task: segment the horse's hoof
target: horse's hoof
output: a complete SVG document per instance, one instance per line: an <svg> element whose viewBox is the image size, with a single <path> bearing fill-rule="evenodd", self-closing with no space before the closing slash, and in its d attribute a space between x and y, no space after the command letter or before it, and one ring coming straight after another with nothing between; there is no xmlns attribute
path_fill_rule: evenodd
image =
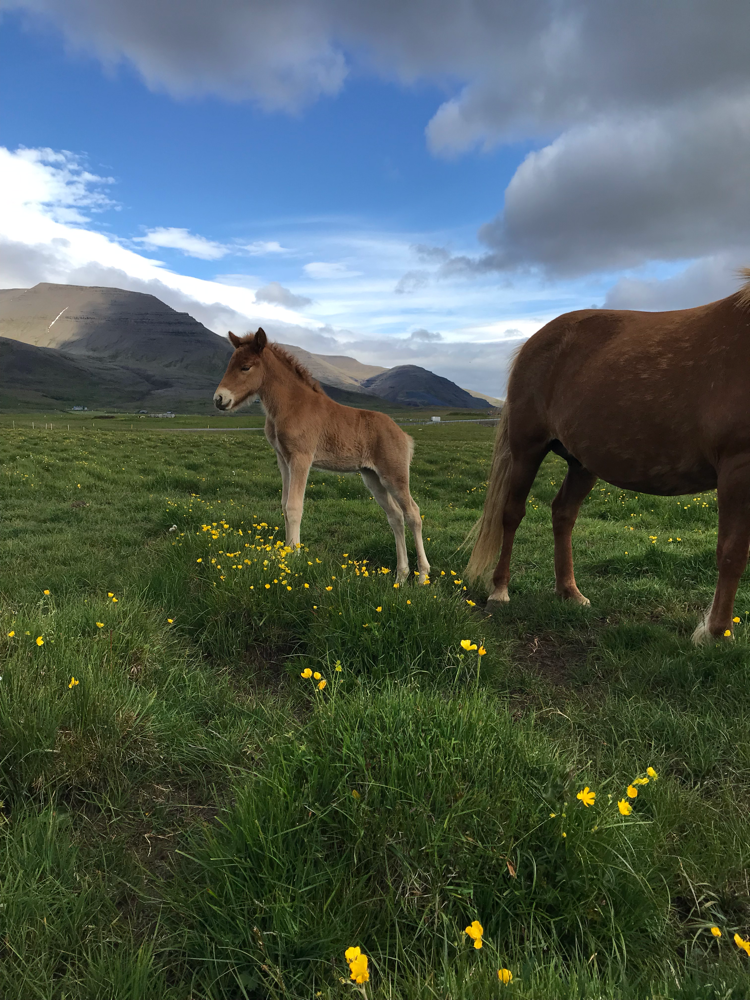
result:
<svg viewBox="0 0 750 1000"><path fill-rule="evenodd" d="M717 642L721 639L728 639L733 640L734 636L730 629L723 630L723 633L716 635L711 632L708 627L707 621L703 620L695 630L692 636L692 640L695 645L702 645L709 644L713 642Z"/></svg>
<svg viewBox="0 0 750 1000"><path fill-rule="evenodd" d="M583 595L577 590L577 589L573 591L556 592L556 595L560 600L567 601L586 607L591 605L590 600Z"/></svg>
<svg viewBox="0 0 750 1000"><path fill-rule="evenodd" d="M495 603L499 604L508 603L510 599L507 587L498 587L488 596L488 605Z"/></svg>

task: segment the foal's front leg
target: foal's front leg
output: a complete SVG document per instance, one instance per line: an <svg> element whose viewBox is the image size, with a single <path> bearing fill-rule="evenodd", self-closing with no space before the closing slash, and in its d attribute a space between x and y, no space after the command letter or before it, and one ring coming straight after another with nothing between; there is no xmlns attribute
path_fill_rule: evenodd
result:
<svg viewBox="0 0 750 1000"><path fill-rule="evenodd" d="M289 472L289 467L282 453L277 448L276 452L277 462L280 471L282 482L282 511L286 519L290 475Z"/></svg>
<svg viewBox="0 0 750 1000"><path fill-rule="evenodd" d="M300 526L303 509L305 488L312 461L312 456L293 455L288 462L289 477L288 492L286 506L286 544L294 548L300 545Z"/></svg>

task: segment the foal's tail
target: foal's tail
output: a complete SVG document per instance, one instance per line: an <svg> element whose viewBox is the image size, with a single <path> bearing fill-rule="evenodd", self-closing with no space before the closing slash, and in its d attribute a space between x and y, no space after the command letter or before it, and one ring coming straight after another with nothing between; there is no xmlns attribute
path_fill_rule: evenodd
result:
<svg viewBox="0 0 750 1000"><path fill-rule="evenodd" d="M496 560L503 540L503 512L508 492L512 460L509 444L508 424L509 410L509 403L506 399L497 428L491 468L483 511L481 517L465 538L464 547L474 541L472 552L464 574L471 580L478 581L485 576Z"/></svg>

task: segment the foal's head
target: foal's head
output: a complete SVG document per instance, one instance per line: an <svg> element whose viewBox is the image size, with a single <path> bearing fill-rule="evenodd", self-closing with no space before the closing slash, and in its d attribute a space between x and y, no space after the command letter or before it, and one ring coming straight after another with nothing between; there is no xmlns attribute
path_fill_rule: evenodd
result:
<svg viewBox="0 0 750 1000"><path fill-rule="evenodd" d="M263 329L259 328L255 335L241 338L230 332L228 336L234 350L225 374L214 395L215 406L221 410L233 410L247 401L252 401L259 390L263 379L263 352L268 340Z"/></svg>

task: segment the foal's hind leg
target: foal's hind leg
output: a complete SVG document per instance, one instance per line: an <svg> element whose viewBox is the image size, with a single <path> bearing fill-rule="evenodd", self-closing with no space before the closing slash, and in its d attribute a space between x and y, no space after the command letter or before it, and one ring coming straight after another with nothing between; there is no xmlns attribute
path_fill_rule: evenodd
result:
<svg viewBox="0 0 750 1000"><path fill-rule="evenodd" d="M515 534L525 514L526 500L542 461L547 453L545 449L518 458L514 456L509 481L508 493L502 514L503 524L503 540L499 560L493 574L493 589L488 598L488 603L510 601L508 592L510 563Z"/></svg>
<svg viewBox="0 0 750 1000"><path fill-rule="evenodd" d="M552 504L552 519L554 538L554 552L556 587L558 597L588 606L591 602L579 592L574 576L572 546L572 531L582 503L595 484L597 477L573 459L569 461L567 474L559 491Z"/></svg>
<svg viewBox="0 0 750 1000"><path fill-rule="evenodd" d="M409 566L405 538L404 518L402 510L392 498L376 473L370 469L364 468L360 470L363 481L385 513L394 535L397 557L397 582L402 582L409 576Z"/></svg>
<svg viewBox="0 0 750 1000"><path fill-rule="evenodd" d="M378 474L383 485L403 513L404 518L408 524L414 538L417 557L417 566L420 582L424 583L429 577L430 566L426 556L422 536L422 522L419 508L411 496L409 489L408 468L406 475L387 476L379 469Z"/></svg>

